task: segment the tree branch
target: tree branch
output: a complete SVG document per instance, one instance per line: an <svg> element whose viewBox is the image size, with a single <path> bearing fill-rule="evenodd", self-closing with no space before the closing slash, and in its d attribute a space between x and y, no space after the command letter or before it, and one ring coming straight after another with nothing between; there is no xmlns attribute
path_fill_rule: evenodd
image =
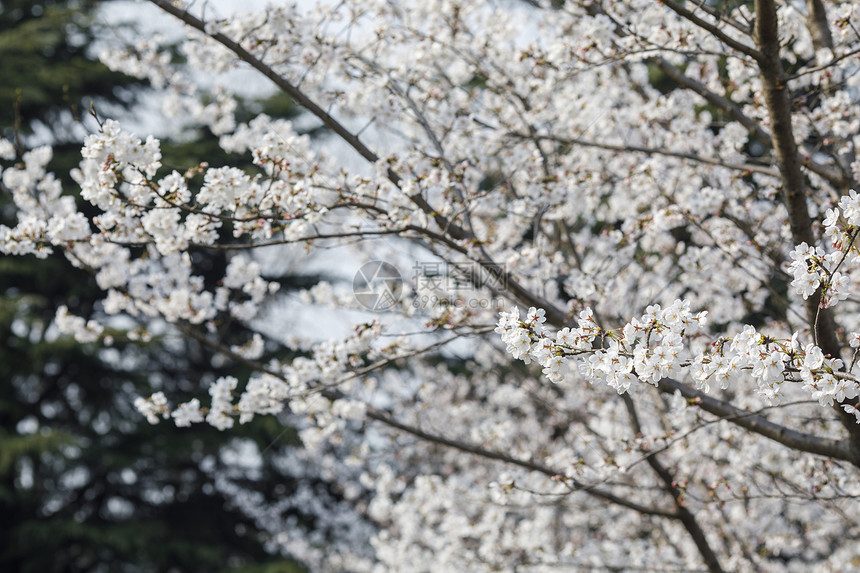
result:
<svg viewBox="0 0 860 573"><path fill-rule="evenodd" d="M186 11L173 5L169 0L149 0L150 2L221 44L270 80L280 89L294 100L297 104L306 109L319 119L362 157L371 163L378 163L379 157L371 150L354 134L319 106L298 88L278 74L270 67L235 41L220 32L208 32L205 22ZM409 197L420 209L432 217L442 229L458 240L474 238L465 230L443 216L428 203L421 195L416 193ZM402 177L390 168L387 172L388 179L399 188Z"/></svg>
<svg viewBox="0 0 860 573"><path fill-rule="evenodd" d="M205 23L185 10L176 7L168 0L148 0L153 4L221 44L270 80L299 105L308 110L364 158L371 163L378 163L379 157L361 142L359 138L319 106L299 89L278 74L271 68L232 39L219 32L207 32ZM528 291L513 278L505 273L505 287L514 298L533 306L544 308L548 320L557 325L564 325L567 320L567 314L544 298ZM432 218L444 233L458 241L477 241L475 236L439 213L418 193L407 196L418 208ZM391 169L387 169L387 178L400 189L401 176ZM486 258L475 262L492 271L497 271L500 266Z"/></svg>
<svg viewBox="0 0 860 573"><path fill-rule="evenodd" d="M755 121L744 114L739 106L729 99L714 93L703 84L687 76L680 70L663 58L656 57L646 60L656 66L668 76L680 85L697 93L706 99L712 105L724 111L728 116L742 124L757 140L769 149L773 147L770 134ZM835 168L820 164L810 158L798 155L798 160L811 171L820 176L845 193L849 189L857 186L857 182L843 173L841 169ZM609 14L595 3L588 6L587 11L591 15L602 14L615 21ZM626 34L616 21L616 33L622 36ZM839 58L835 58L829 65L852 54L848 54Z"/></svg>
<svg viewBox="0 0 860 573"><path fill-rule="evenodd" d="M597 488L596 485L588 485L567 476L562 472L532 461L519 459L507 454L490 450L465 442L429 433L415 426L398 421L383 411L368 405L366 409L367 417L424 440L478 456L516 466L543 474L551 478L559 478L574 491L581 491L599 499L610 502L643 514L673 519L680 519L678 514L669 511L642 505ZM282 373L268 368L260 363L246 358L230 350L223 345L210 339L192 327L179 323L174 323L182 332L214 351L222 354L251 369L263 372L286 382ZM323 391L324 395L332 400L345 397L339 390L330 388Z"/></svg>
<svg viewBox="0 0 860 573"><path fill-rule="evenodd" d="M642 505L598 488L594 485L587 485L574 478L566 477L563 472L529 460L523 460L507 454L490 450L465 442L429 433L415 426L398 421L383 411L368 405L366 411L367 417L426 441L455 449L462 452L520 467L543 474L551 478L558 478L574 491L581 491L599 499L624 507L642 514L674 519L682 519L677 513ZM222 344L212 340L195 329L182 323L174 323L182 332L214 351L220 353L241 364L279 379L286 381L282 373L271 369L256 361L250 360L230 350ZM331 400L345 397L340 391L331 388L322 392Z"/></svg>
<svg viewBox="0 0 860 573"><path fill-rule="evenodd" d="M692 400L704 410L718 416L731 419L733 424L772 440L792 449L842 460L860 466L860 458L846 441L820 437L794 430L770 421L766 417L748 412L727 402L713 397L671 378L665 378L658 383L658 388L662 393L671 394L678 390L687 400Z"/></svg>
<svg viewBox="0 0 860 573"><path fill-rule="evenodd" d="M750 27L739 22L733 18L727 15L722 13L716 8L710 6L705 2L708 0L696 0L695 3L697 8L702 10L722 22L724 22L741 32L747 35L751 34ZM727 7L726 3L721 6Z"/></svg>
<svg viewBox="0 0 860 573"><path fill-rule="evenodd" d="M663 58L650 58L649 62L656 66L671 79L680 85L697 93L704 98L712 105L723 111L732 119L743 125L754 138L768 148L774 147L771 134L754 120L743 113L740 107L729 99L719 95L710 90L703 84L687 76L676 67ZM854 185L854 181L844 175L840 169L826 166L801 155L795 147L795 160L826 180L839 189L846 190ZM789 80L785 79L783 84Z"/></svg>
<svg viewBox="0 0 860 573"><path fill-rule="evenodd" d="M682 86L695 92L707 100L710 104L726 113L729 117L744 126L755 138L768 147L772 146L770 134L759 125L756 121L745 115L740 107L728 98L719 95L710 90L702 83L688 76L662 57L649 58L650 62L656 66L671 79Z"/></svg>
<svg viewBox="0 0 860 573"><path fill-rule="evenodd" d="M709 570L713 573L719 573L723 571L718 559L710 545L702 529L693 515L683 502L683 494L675 484L675 480L667 468L661 464L656 455L646 456L646 461L662 482L664 490L672 497L675 503L678 518L691 537ZM633 400L629 394L623 394L622 398L626 406L631 423L636 435L642 435L642 429Z"/></svg>
<svg viewBox="0 0 860 573"><path fill-rule="evenodd" d="M635 511L646 515L650 515L673 519L680 519L676 513L641 505L613 494L582 483L573 478L566 477L564 473L532 461L515 458L507 454L490 450L458 440L443 437L435 434L431 434L412 425L398 421L382 411L372 407L367 407L367 417L427 441L452 448L462 452L520 467L543 474L552 478L559 478L575 491L582 491L592 496Z"/></svg>
<svg viewBox="0 0 860 573"><path fill-rule="evenodd" d="M813 45L816 51L823 49L833 49L833 43L825 6L821 0L806 0L807 10L807 27L813 39Z"/></svg>
<svg viewBox="0 0 860 573"><path fill-rule="evenodd" d="M758 61L762 54L754 48L742 43L726 34L721 28L699 17L693 12L678 4L672 0L660 0L661 3L685 19L708 32L728 46Z"/></svg>
<svg viewBox="0 0 860 573"><path fill-rule="evenodd" d="M782 180L782 193L788 216L793 241L796 245L805 242L809 245L815 245L812 221L808 210L804 176L802 172L792 127L791 107L789 95L780 57L779 30L775 3L771 0L756 0L755 40L762 54L759 64L766 106L769 114L775 153ZM821 307L821 287L814 294L804 301L808 324L813 334L815 342L825 354L835 357L841 357L841 345L837 336L837 326L830 310ZM860 428L853 415L847 413L837 404L836 408L843 424L851 437L851 457L846 459L860 466Z"/></svg>
<svg viewBox="0 0 860 573"><path fill-rule="evenodd" d="M830 61L824 64L810 68L804 69L786 78L786 81L791 81L812 73L824 70L836 64L842 60L851 57L860 53L860 47L858 47L842 54L838 56L834 56Z"/></svg>
<svg viewBox="0 0 860 573"><path fill-rule="evenodd" d="M749 172L756 172L775 177L779 177L779 171L767 166L748 163L736 164L723 161L719 159L703 157L691 153L681 152L675 152L670 150L631 145L615 145L577 138L569 138L535 134L534 136L515 132L510 135L526 139L531 139L535 138L570 145L576 145L620 152L626 152L641 153L649 155L658 155L683 159L705 164L723 167L734 170Z"/></svg>
<svg viewBox="0 0 860 573"><path fill-rule="evenodd" d="M781 63L776 8L772 0L756 0L755 39L762 54L759 63L766 107L770 118L773 145L782 182L782 192L794 244L805 242L809 245L815 245L812 221L808 210L804 179L793 132L790 99ZM830 310L820 308L821 296L820 290L805 300L807 321L814 334L815 341L825 353L839 358L841 346L836 336L836 329Z"/></svg>

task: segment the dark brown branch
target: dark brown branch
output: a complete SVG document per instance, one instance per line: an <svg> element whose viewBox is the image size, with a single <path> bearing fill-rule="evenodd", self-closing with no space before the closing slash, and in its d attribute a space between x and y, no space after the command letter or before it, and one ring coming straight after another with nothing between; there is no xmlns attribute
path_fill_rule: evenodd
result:
<svg viewBox="0 0 860 573"><path fill-rule="evenodd" d="M790 98L781 62L776 7L773 0L756 0L755 40L762 55L759 64L766 105L770 118L774 149L782 180L782 192L794 244L805 242L809 245L815 244L812 222L808 209L804 178L798 156L792 125ZM824 353L837 358L841 356L841 345L837 337L837 326L829 309L821 308L821 288L804 301L808 324L813 333L814 340ZM850 434L851 457L847 459L856 465L860 465L860 428L853 415L845 413L837 403L836 407L843 425Z"/></svg>
<svg viewBox="0 0 860 573"><path fill-rule="evenodd" d="M429 433L414 426L396 420L382 411L371 407L367 407L367 417L427 441L448 447L484 458L498 461L540 473L568 484L573 490L582 491L594 497L635 511L646 515L650 515L673 519L679 519L678 515L672 512L642 505L620 497L616 495L582 483L575 479L567 477L561 472L535 462L519 459L504 453L494 451L461 441Z"/></svg>
<svg viewBox="0 0 860 573"><path fill-rule="evenodd" d="M771 147L771 135L759 125L756 121L745 115L739 105L727 98L719 95L710 90L702 83L686 75L676 67L663 58L652 58L648 60L656 66L671 79L683 87L691 90L706 99L710 104L726 113L730 118L744 126L755 138L768 147Z"/></svg>
<svg viewBox="0 0 860 573"><path fill-rule="evenodd" d="M815 244L812 221L808 210L804 176L798 158L798 152L792 128L791 103L780 59L776 9L772 0L756 0L755 38L762 55L759 64L763 86L765 103L769 114L773 146L782 180L782 192L794 244L805 242L809 245ZM821 296L820 290L805 301L807 321L814 334L816 342L826 354L836 357L840 357L840 345L836 336L836 328L829 310L820 308Z"/></svg>
<svg viewBox="0 0 860 573"><path fill-rule="evenodd" d="M342 238L368 238L403 233L407 229L388 229L384 230L374 230L338 233L324 233L291 239L271 240L258 242L242 243L207 244L189 243L194 247L217 250L244 250L246 249L313 241L320 240ZM128 245L127 243L117 243L119 244Z"/></svg>
<svg viewBox="0 0 860 573"><path fill-rule="evenodd" d="M856 465L860 464L860 458L845 441L821 437L797 431L767 420L764 416L751 413L735 406L728 402L720 400L673 379L665 378L659 382L658 389L662 392L669 394L679 391L683 397L694 402L705 411L724 418L730 419L733 424L777 442L789 448L814 454L847 461Z"/></svg>
<svg viewBox="0 0 860 573"><path fill-rule="evenodd" d="M737 51L757 60L761 57L761 53L752 47L742 43L726 34L721 28L699 17L693 12L678 4L672 0L661 0L661 3L688 21L705 30L725 44Z"/></svg>
<svg viewBox="0 0 860 573"><path fill-rule="evenodd" d="M833 42L827 17L826 9L821 0L806 0L807 10L807 25L813 41L813 45L816 51L823 49L833 49Z"/></svg>
<svg viewBox="0 0 860 573"><path fill-rule="evenodd" d="M569 145L576 145L620 152L628 152L679 158L705 164L724 167L729 169L747 172L756 172L775 177L779 177L779 171L767 166L748 163L738 164L726 162L719 159L704 157L690 153L673 151L665 149L631 145L615 145L577 138L569 138L538 134L532 135L517 133L511 133L510 135L526 139L534 138Z"/></svg>
<svg viewBox="0 0 860 573"><path fill-rule="evenodd" d="M713 573L719 573L723 570L701 527L690 510L684 504L682 491L675 485L675 480L669 471L658 459L657 454L646 456L647 462L663 484L663 488L674 500L678 517L692 539L709 570ZM635 435L642 435L642 429L633 400L629 394L623 394L622 398L625 404Z"/></svg>

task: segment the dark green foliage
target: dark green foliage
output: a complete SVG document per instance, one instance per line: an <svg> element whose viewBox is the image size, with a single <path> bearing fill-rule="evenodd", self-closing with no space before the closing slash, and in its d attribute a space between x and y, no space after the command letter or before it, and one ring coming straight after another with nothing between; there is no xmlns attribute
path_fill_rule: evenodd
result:
<svg viewBox="0 0 860 573"><path fill-rule="evenodd" d="M205 397L209 381L202 372L245 377L249 373L229 364L219 371L212 368L209 351L195 343L156 337L148 343L127 341L117 332L114 346L80 345L48 330L57 308L65 303L83 317L97 312L98 289L92 277L73 266L59 253L44 260L0 255L0 572L38 573L100 571L244 571L250 573L296 573L302 570L293 562L266 554L256 525L227 503L212 484L223 464L218 453L229 438L208 425L176 429L170 422L152 428L133 408L133 398L159 389L182 398ZM85 113L91 100L129 102L127 87L136 83L88 58L93 2L31 2L2 0L0 10L0 134L13 138L16 130L26 135L37 122L52 128L56 142L51 169L61 177L80 161L80 144L70 137L74 114ZM229 437L251 440L271 454L296 437L271 416L237 428ZM203 131L195 142L165 146L165 156L180 170L212 157L228 159ZM276 488L292 487L265 456L261 469L245 479L271 499ZM225 255L194 253L211 281L226 264ZM8 195L0 191L0 223L11 226L16 223ZM223 333L228 343L243 342L249 334L233 323ZM70 180L63 180L68 190L75 190Z"/></svg>
<svg viewBox="0 0 860 573"><path fill-rule="evenodd" d="M151 427L134 411L131 402L135 394L148 394L154 381L160 381L168 392L199 394L206 381L193 373L210 370L206 353L198 347L167 348L157 340L145 345L117 342L111 350L44 335L56 307L73 297L80 308L91 307L95 291L87 274L72 271L58 255L45 261L3 258L0 288L5 295L0 301L0 380L0 516L0 571L168 571L222 571L226 564L260 563L271 559L262 549L252 522L230 510L212 486L212 477L218 470L218 452L226 436L206 425L183 429L167 424ZM233 435L253 440L263 449L269 444L282 445L294 437L271 417L239 428ZM266 464L259 481L263 491L284 480ZM212 461L212 471L202 473L199 463L208 456Z"/></svg>
<svg viewBox="0 0 860 573"><path fill-rule="evenodd" d="M52 1L3 0L0 10L0 79L0 124L3 135L10 137L12 127L17 126L26 134L37 123L50 127L55 137L67 141L71 136L68 130L74 120L87 112L91 101L104 101L123 104L131 103L133 91L128 88L139 85L138 81L118 73L112 72L88 55L87 50L93 38L92 26L93 10L98 3L88 0L66 2Z"/></svg>

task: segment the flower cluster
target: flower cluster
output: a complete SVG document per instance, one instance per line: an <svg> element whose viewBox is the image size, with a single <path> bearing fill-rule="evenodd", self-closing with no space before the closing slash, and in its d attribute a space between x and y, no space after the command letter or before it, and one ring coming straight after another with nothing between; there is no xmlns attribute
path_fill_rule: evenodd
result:
<svg viewBox="0 0 860 573"><path fill-rule="evenodd" d="M72 335L78 343L84 343L95 342L101 337L104 331L104 326L93 320L85 320L84 318L70 314L67 305L62 305L57 309L54 321L61 334Z"/></svg>
<svg viewBox="0 0 860 573"><path fill-rule="evenodd" d="M574 359L580 375L590 383L604 383L621 393L628 392L636 381L659 385L661 379L689 374L699 388L709 393L713 382L723 390L747 376L755 382L758 394L770 402L779 402L781 390L785 382L797 382L824 407L860 396L860 380L846 372L841 359L825 356L819 347L811 343L801 347L796 334L789 340L780 340L760 333L748 325L734 337L720 339L712 345L712 350L692 355L684 340L705 325L707 312L691 313L687 301L677 300L665 309L657 305L649 306L640 318L634 318L619 331L604 331L596 325L590 308L581 312L578 329L560 329L552 338L543 325L544 310L531 308L525 320L520 319L518 308L502 313L496 328L511 355L527 363L532 359L540 363L547 378L556 383L564 381L564 368ZM855 413L852 405L844 403L843 408L850 413ZM858 334L852 338L852 346L860 346Z"/></svg>
<svg viewBox="0 0 860 573"><path fill-rule="evenodd" d="M167 399L163 392L157 392L152 394L149 398L139 397L134 400L134 405L137 410L146 417L149 424L157 424L160 420L159 416L164 418L168 418L170 414Z"/></svg>
<svg viewBox="0 0 860 573"><path fill-rule="evenodd" d="M821 306L827 309L848 297L851 282L848 276L835 269L841 265L845 254L841 251L835 251L826 255L821 247L813 248L803 242L790 253L792 260L787 269L794 276L791 285L795 291L806 299L813 295L822 286L822 297Z"/></svg>
<svg viewBox="0 0 860 573"><path fill-rule="evenodd" d="M821 304L823 308L828 308L847 298L850 294L852 285L849 273L860 261L860 247L856 243L857 234L860 229L860 195L852 189L849 194L841 197L838 203L838 207L827 209L822 224L824 228L824 237L830 241L833 251L827 253L820 247L813 247L804 242L796 246L790 254L792 261L788 266L788 270L793 276L792 287L806 299L821 288L822 298ZM847 269L844 273L838 269L843 267Z"/></svg>
<svg viewBox="0 0 860 573"><path fill-rule="evenodd" d="M693 333L705 324L707 312L692 314L688 301L677 300L664 310L660 305L649 306L640 318L635 318L619 332L605 331L597 325L590 308L580 312L577 329L563 328L551 337L543 326L545 310L531 308L525 320L520 320L518 309L514 308L508 313L502 313L496 330L507 345L508 352L527 363L533 358L544 367L544 374L555 383L563 380L566 367L573 358L579 372L591 383L605 383L624 394L636 380L655 384L664 377L675 374L686 357L682 337Z"/></svg>
<svg viewBox="0 0 860 573"><path fill-rule="evenodd" d="M842 359L825 356L819 347L812 343L801 345L796 334L788 340L777 339L760 333L749 325L731 339L721 339L715 343L711 353L698 355L691 366L691 374L699 387L709 391L711 381L716 381L724 390L731 382L739 382L744 375L755 381L759 394L771 402L779 402L780 393L785 382L801 383L804 389L823 406L855 397L860 388L852 375L846 373Z"/></svg>
<svg viewBox="0 0 860 573"><path fill-rule="evenodd" d="M579 328L572 330L568 328L558 331L554 340L549 336L545 326L545 310L532 307L528 310L525 320L520 319L519 308L513 307L510 312L502 312L495 331L500 334L508 352L515 358L522 360L527 364L533 359L543 366L543 373L554 382L561 382L566 371L567 360L559 345L574 349L584 350L591 347L591 342L600 330L594 324L590 311L582 311L579 321Z"/></svg>
<svg viewBox="0 0 860 573"><path fill-rule="evenodd" d="M356 328L352 336L340 341L328 341L315 346L310 357L298 357L289 364L281 365L273 361L267 369L252 375L236 400L238 381L234 376L219 377L209 388L211 407L202 408L197 398L171 409L163 393L153 394L149 399L139 398L134 405L154 424L159 421L158 415L168 418L173 416L175 424L180 427L204 421L221 430L232 428L237 415L241 424L251 421L255 415L278 414L288 405L293 413L312 417L316 427L306 429L306 433L315 434L310 439L315 442L341 428L344 420L356 420L364 418L365 404L359 400L326 397L320 392L328 386L338 386L341 390L349 385L344 383L354 378L353 371L365 364L367 358L386 358L401 351L398 344L382 349L371 348L381 330L379 323L369 323ZM246 358L262 354L263 338L256 333L246 345L230 349Z"/></svg>
<svg viewBox="0 0 860 573"><path fill-rule="evenodd" d="M221 149L247 157L242 163L163 169L158 140L138 137L107 120L86 141L75 177L85 208L48 171L52 151L44 146L19 155L10 141L0 140L4 189L14 201L16 224L0 228L1 252L44 257L57 250L94 276L105 297L93 305L91 322L60 309L52 329L91 344L107 338L99 325L137 324L127 337L148 340L147 329L204 338L219 360L254 367L247 379L209 375L210 389L173 407L162 392L134 401L147 420L185 426L205 422L224 431L266 413L295 429L303 445L298 471L337 481L331 491L354 512L321 511L313 494L253 517L313 570L395 571L422 568L506 571L518 567L700 570L709 560L677 523L654 528L682 493L724 570L835 568L859 558L853 538L846 534L838 496L857 496L851 458L824 447L838 432L835 406L860 420L854 363L822 351L801 299L821 300L821 315L839 326L826 334L860 348L856 271L860 197L853 191L832 204L859 177L856 54L858 9L824 0L828 18L811 18L794 3L781 3L775 19L792 105L789 121L774 121L762 66L747 4L715 12L688 3L629 0L572 3L524 2L335 0L219 18L190 4L184 21L207 20L183 42L152 37L103 57L108 63L173 91L164 99L169 115L201 122L218 135ZM517 300L530 309L503 312L496 328L507 354L488 331L495 309L436 304L427 310L399 304L347 337L320 342L327 317L311 306L349 306L350 257L329 247L369 256L406 253L504 268L504 282L469 273L465 279L497 300ZM237 81L216 74L236 68L250 53L269 78L296 86L314 105L293 120L261 115L236 123ZM780 195L785 161L799 163L811 217L825 215L820 249L812 225L801 236ZM342 533L342 515L369 515L375 527L351 553L301 529L309 522ZM284 269L327 278L299 297L279 292L271 274ZM809 436L807 449L763 431L755 419ZM776 162L765 141L796 140L799 155ZM504 366L511 358L540 365L538 380ZM217 338L236 322L261 333L239 340ZM809 451L833 464L807 478ZM836 502L793 498L829 486ZM209 96L200 102L196 71L207 73ZM671 469L672 483L648 468L645 459ZM217 31L236 42L243 58L210 35ZM496 482L492 495L481 496L474 485ZM629 519L636 507L649 508L647 519ZM327 125L325 137L301 135ZM804 531L803 563L795 539ZM809 33L829 23L832 35ZM558 493L565 503L543 503ZM337 322L355 315L340 309Z"/></svg>

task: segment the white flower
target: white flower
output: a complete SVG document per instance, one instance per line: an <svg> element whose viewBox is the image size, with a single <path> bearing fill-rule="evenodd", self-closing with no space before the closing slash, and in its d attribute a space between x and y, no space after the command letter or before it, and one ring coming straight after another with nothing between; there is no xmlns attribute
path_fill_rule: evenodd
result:
<svg viewBox="0 0 860 573"><path fill-rule="evenodd" d="M509 335L503 340L507 343L507 350L514 358L521 359L529 363L528 355L531 345L531 339L529 331L519 328L514 330L510 331Z"/></svg>
<svg viewBox="0 0 860 573"><path fill-rule="evenodd" d="M545 315L545 309L536 309L535 307L531 307L528 311L526 321L532 328L536 328L543 324L546 320Z"/></svg>
<svg viewBox="0 0 860 573"><path fill-rule="evenodd" d="M336 416L346 419L353 420L363 420L366 412L366 406L363 402L352 400L340 399L334 401L332 404L332 413Z"/></svg>
<svg viewBox="0 0 860 573"><path fill-rule="evenodd" d="M234 425L234 421L231 415L234 409L232 403L233 393L238 383L237 378L230 376L220 377L209 389L209 392L212 397L212 404L209 412L206 417L206 422L221 430L229 429Z"/></svg>
<svg viewBox="0 0 860 573"><path fill-rule="evenodd" d="M254 333L251 339L243 345L231 345L230 350L246 359L253 360L260 358L263 354L265 346L262 336L258 333Z"/></svg>
<svg viewBox="0 0 860 573"><path fill-rule="evenodd" d="M169 412L167 400L163 392L158 392L153 394L148 398L139 397L135 399L134 404L135 408L145 416L150 424L158 424L160 415L165 419L169 417Z"/></svg>
<svg viewBox="0 0 860 573"><path fill-rule="evenodd" d="M234 423L234 419L230 415L223 411L211 409L205 418L206 422L222 431L233 427Z"/></svg>
<svg viewBox="0 0 860 573"><path fill-rule="evenodd" d="M560 346L564 346L574 348L577 346L578 339L573 331L569 328L566 327L556 332L556 344Z"/></svg>
<svg viewBox="0 0 860 573"><path fill-rule="evenodd" d="M660 313L660 321L664 323L668 328L674 331L681 331L692 318L689 308L691 303L687 300L680 300L676 299L671 305Z"/></svg>
<svg viewBox="0 0 860 573"><path fill-rule="evenodd" d="M73 335L76 341L80 343L88 343L97 341L103 333L104 328L99 324L93 320L85 321L85 319L70 314L67 306L63 305L57 309L55 317L55 323L59 330L62 334Z"/></svg>
<svg viewBox="0 0 860 573"><path fill-rule="evenodd" d="M84 215L78 212L73 212L62 216L58 215L54 215L50 220L48 224L48 235L53 245L60 245L64 243L86 239L90 232L89 223Z"/></svg>
<svg viewBox="0 0 860 573"><path fill-rule="evenodd" d="M500 312L500 317L495 332L499 334L503 334L513 328L517 328L519 324L519 309L516 307L512 307L510 312Z"/></svg>
<svg viewBox="0 0 860 573"><path fill-rule="evenodd" d="M288 392L288 386L282 381L268 374L252 377L240 398L237 408L240 414L239 422L243 424L253 419L255 414L276 414L282 411Z"/></svg>
<svg viewBox="0 0 860 573"><path fill-rule="evenodd" d="M797 293L802 295L804 299L806 299L814 294L820 285L820 278L818 274L814 273L803 273L795 275L794 280L790 283Z"/></svg>
<svg viewBox="0 0 860 573"><path fill-rule="evenodd" d="M803 367L813 370L820 368L824 362L824 357L823 352L819 347L814 344L810 343L805 348L804 362Z"/></svg>
<svg viewBox="0 0 860 573"><path fill-rule="evenodd" d="M828 288L826 293L825 308L835 306L839 301L844 300L848 297L851 280L848 276L838 271L831 274Z"/></svg>
<svg viewBox="0 0 860 573"><path fill-rule="evenodd" d="M780 352L772 352L764 358L755 361L753 365L752 375L765 383L775 382L782 379L782 373L785 369L785 361L788 357Z"/></svg>
<svg viewBox="0 0 860 573"><path fill-rule="evenodd" d="M848 196L842 196L839 202L839 207L848 225L856 226L860 225L860 197L855 190L851 189Z"/></svg>
<svg viewBox="0 0 860 573"><path fill-rule="evenodd" d="M197 423L203 421L203 417L200 407L199 400L195 398L188 402L180 404L173 412L171 415L174 418L176 426L181 427L185 427L189 426L193 423Z"/></svg>
<svg viewBox="0 0 860 573"><path fill-rule="evenodd" d="M856 423L860 424L860 409L859 409L853 405L849 404L842 404L843 410L849 414L854 414L856 421Z"/></svg>
<svg viewBox="0 0 860 573"><path fill-rule="evenodd" d="M14 159L16 155L15 146L7 139L0 136L0 159L10 160Z"/></svg>

